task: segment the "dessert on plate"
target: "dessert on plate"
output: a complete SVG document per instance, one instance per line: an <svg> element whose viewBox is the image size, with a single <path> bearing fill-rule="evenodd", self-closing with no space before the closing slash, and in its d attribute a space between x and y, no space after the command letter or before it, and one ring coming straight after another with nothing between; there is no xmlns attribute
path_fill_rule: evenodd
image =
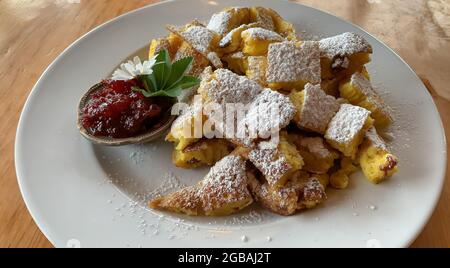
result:
<svg viewBox="0 0 450 268"><path fill-rule="evenodd" d="M262 7L231 7L213 15L205 27L199 24L198 34L187 36L183 31L192 27L192 23L179 27L182 31L173 31L177 27L169 26L171 33L164 39L177 39L169 36L175 34L208 59L207 54L215 53L220 59L211 60L201 76L202 80L197 90L204 103L234 104L238 103L250 106L240 122L236 122L235 126L245 126L260 132L266 132L274 125L269 120L267 109L258 109L262 103L281 106L276 122L279 129L278 144L267 149L268 138L255 137L231 138L224 135L220 138L207 139L203 137L186 143L187 138L174 139L177 123L176 121L166 139L174 143L173 161L175 165L190 169L200 166L212 166L209 176L224 163L216 160L236 156L245 164L246 182L238 181L250 192L245 191L245 205L256 202L273 212L283 215L292 215L299 211L312 208L325 201L327 188L344 189L349 186L350 176L360 168L368 180L377 184L396 173L398 160L378 133L394 122L389 109L372 85L366 66L373 51L368 41L356 33L344 33L317 41L313 40L302 40L296 36L294 27L273 10ZM151 208L174 211L191 215L220 215L233 213L245 207L234 200L228 203L233 209L221 209L219 213L205 212L203 201L198 201L193 192L198 193L199 185L150 201ZM209 119L217 123L216 130L223 134L227 131L215 114L204 111L202 118ZM184 210L184 203L190 200L198 206L195 213ZM234 196L235 190L223 188L223 195ZM187 120L184 113L177 120ZM180 161L187 154L190 161ZM174 45L163 48L171 50L176 49ZM222 178L224 183L233 176ZM192 154L190 148L195 148Z"/></svg>
<svg viewBox="0 0 450 268"><path fill-rule="evenodd" d="M149 60L141 64L133 77L122 82L128 84L124 94L141 102L144 108L149 109L160 97L172 105L183 90L189 89L192 93L185 103L185 108L171 125L165 140L173 144L172 162L177 167L191 169L210 166L208 174L195 185L149 200L150 208L197 216L220 216L235 213L257 202L265 208L280 215L291 215L303 210L317 207L327 199L327 188L346 189L351 182L351 174L360 169L369 182L378 184L397 173L399 161L380 134L394 122L390 109L372 84L367 65L371 61L372 47L364 37L356 33L343 33L320 40L303 40L297 36L293 24L285 20L273 9L261 7L230 7L212 15L209 21L193 20L182 26L167 25L167 36L151 40L149 50ZM149 115L144 112L138 119L144 122ZM130 63L122 69L133 69ZM145 66L150 67L149 71L143 73Z"/></svg>

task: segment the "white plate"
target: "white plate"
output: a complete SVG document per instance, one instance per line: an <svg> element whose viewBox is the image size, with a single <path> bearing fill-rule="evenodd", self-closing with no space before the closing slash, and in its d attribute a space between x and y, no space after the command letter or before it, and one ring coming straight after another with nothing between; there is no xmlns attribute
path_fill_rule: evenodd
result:
<svg viewBox="0 0 450 268"><path fill-rule="evenodd" d="M413 71L391 50L375 38L353 25L333 16L311 8L283 1L227 1L185 0L149 6L119 17L95 29L78 40L61 54L44 73L35 86L26 103L20 120L16 142L16 170L23 197L34 219L47 238L57 247L76 246L80 243L82 247L270 247L363 247L370 246L399 247L408 246L422 229L432 212L441 192L446 164L446 148L444 134L439 115L431 97ZM348 190L329 192L329 200L318 208L290 217L276 216L254 207L238 215L219 218L188 218L147 210L139 198L161 185L165 173L172 172L185 184L192 183L202 177L206 170L191 171L174 168L170 161L171 145L162 143L114 148L95 146L81 137L76 128L76 109L78 100L87 89L104 77L127 56L147 45L150 39L165 34L164 24L183 24L195 18L206 20L214 12L230 5L251 6L260 5L274 8L295 25L298 30L321 36L327 36L349 31L360 33L370 41L374 49L373 61L369 68L387 103L395 109L396 122L392 129L395 139L393 146L401 161L399 173L390 180L378 186L368 183L359 173L354 175ZM248 243L241 242L242 235L248 236ZM108 175L115 179L108 184ZM269 235L273 241L266 241Z"/></svg>

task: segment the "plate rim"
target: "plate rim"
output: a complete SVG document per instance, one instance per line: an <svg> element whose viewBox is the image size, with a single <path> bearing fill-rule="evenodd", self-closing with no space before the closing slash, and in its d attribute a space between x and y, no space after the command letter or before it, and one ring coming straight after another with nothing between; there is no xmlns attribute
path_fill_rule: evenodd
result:
<svg viewBox="0 0 450 268"><path fill-rule="evenodd" d="M44 219L39 214L38 210L31 201L28 193L29 189L24 185L23 164L20 160L21 148L22 148L21 139L21 134L23 131L25 118L30 108L30 101L37 92L37 88L39 87L43 80L54 68L68 52L85 39L105 27L111 24L116 23L126 17L146 9L150 9L156 6L165 5L172 3L180 2L182 0L163 0L163 1L147 5L127 12L96 26L78 38L65 48L45 69L36 81L34 85L29 93L21 111L17 126L14 145L14 158L16 177L21 195L27 209L36 225L53 246L56 246L53 232ZM442 142L444 146L441 166L444 167L440 171L440 178L438 192L433 196L433 201L426 215L418 225L419 227L414 230L414 234L407 240L401 242L401 247L409 247L423 231L426 225L435 211L442 194L448 166L448 155L447 146L448 146L442 119L434 100L421 79L408 63L397 53L390 47L380 39L354 23L335 15L330 12L300 3L287 0L280 0L280 1L310 9L331 16L356 28L378 41L394 55L409 69L422 85L425 89L427 97L433 105L433 112L439 120L439 124L442 138ZM189 0L199 3L202 3L197 0Z"/></svg>

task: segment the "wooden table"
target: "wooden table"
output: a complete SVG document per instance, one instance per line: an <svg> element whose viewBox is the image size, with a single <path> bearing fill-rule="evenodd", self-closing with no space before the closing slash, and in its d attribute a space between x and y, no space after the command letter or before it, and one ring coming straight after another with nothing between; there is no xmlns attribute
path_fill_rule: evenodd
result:
<svg viewBox="0 0 450 268"><path fill-rule="evenodd" d="M43 71L63 50L80 36L96 26L123 13L159 1L151 0L39 0L0 0L0 7L0 114L2 119L0 129L0 247L48 247L52 246L39 230L33 221L24 204L17 185L14 164L14 143L16 128L20 112L30 90ZM450 140L450 48L450 2L446 0L339 0L333 1L299 0L299 2L322 9L355 23L384 41L405 59L425 81L438 107L445 126L448 140ZM447 180L441 199L432 218L413 246L418 247L450 247L450 185ZM449 171L446 179L450 177Z"/></svg>

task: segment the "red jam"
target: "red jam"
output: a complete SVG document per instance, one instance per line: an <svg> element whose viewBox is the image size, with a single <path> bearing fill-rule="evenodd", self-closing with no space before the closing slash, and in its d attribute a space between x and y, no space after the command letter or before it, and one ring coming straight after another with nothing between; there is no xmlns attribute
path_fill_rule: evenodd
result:
<svg viewBox="0 0 450 268"><path fill-rule="evenodd" d="M147 98L140 93L132 90L132 86L140 86L137 79L124 81L106 80L102 81L103 88L92 94L82 111L81 119L83 127L89 131L93 136L103 136L115 138L125 138L135 136L157 125L161 119L162 115L162 109L167 108L167 101L163 102L157 98Z"/></svg>

